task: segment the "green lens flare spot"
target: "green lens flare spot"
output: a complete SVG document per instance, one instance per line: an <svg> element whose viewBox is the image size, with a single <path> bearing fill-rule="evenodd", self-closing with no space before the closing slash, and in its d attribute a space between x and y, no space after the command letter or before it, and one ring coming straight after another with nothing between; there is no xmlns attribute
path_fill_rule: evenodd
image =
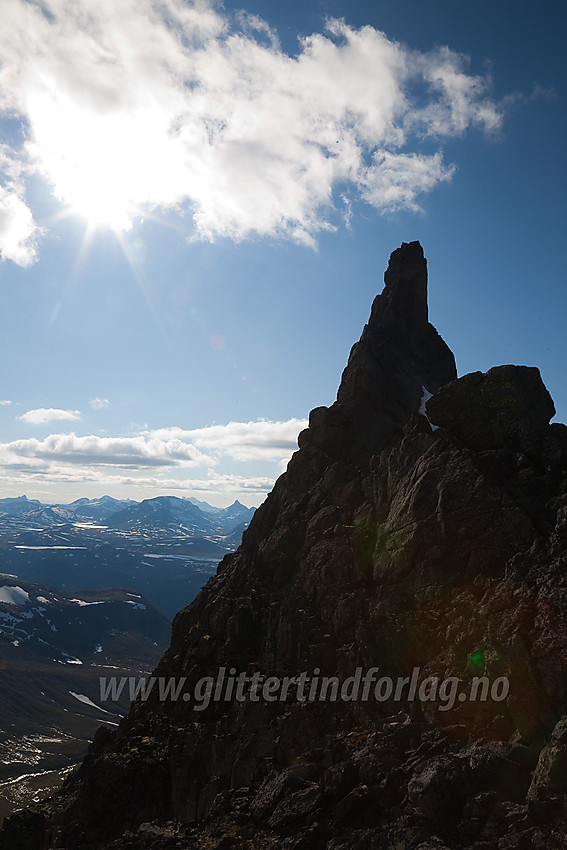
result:
<svg viewBox="0 0 567 850"><path fill-rule="evenodd" d="M468 667L473 670L477 671L480 670L484 670L485 664L485 655L483 650L477 650L470 654L468 662Z"/></svg>

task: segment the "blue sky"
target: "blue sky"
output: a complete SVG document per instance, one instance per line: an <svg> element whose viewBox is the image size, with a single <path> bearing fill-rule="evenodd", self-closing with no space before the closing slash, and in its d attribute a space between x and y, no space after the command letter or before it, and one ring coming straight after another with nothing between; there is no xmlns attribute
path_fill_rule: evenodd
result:
<svg viewBox="0 0 567 850"><path fill-rule="evenodd" d="M196 496L222 506L236 499L258 505L288 460L310 408L332 403L351 345L359 338L391 252L403 241L421 240L429 265L430 317L455 353L460 374L508 362L537 365L556 403L558 422L567 420L565 317L567 310L563 249L566 231L564 13L557 3L477 2L349 2L227 3L133 0L44 1L4 0L0 53L0 359L0 497L22 494L54 502L109 493L118 497Z"/></svg>

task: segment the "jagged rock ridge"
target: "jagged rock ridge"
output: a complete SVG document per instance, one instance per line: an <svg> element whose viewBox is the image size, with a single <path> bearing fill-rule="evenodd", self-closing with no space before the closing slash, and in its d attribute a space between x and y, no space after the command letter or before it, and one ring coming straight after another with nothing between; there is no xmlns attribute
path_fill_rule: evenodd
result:
<svg viewBox="0 0 567 850"><path fill-rule="evenodd" d="M158 677L186 677L188 692L204 676L218 677L219 668L280 677L315 671L344 680L360 668L378 667L383 676L456 677L466 698L448 710L439 693L429 700L298 701L294 687L287 701L213 700L201 713L185 700L137 702L116 732L100 731L83 765L51 803L10 819L4 829L2 847L131 848L190 847L389 848L492 848L565 847L567 615L567 427L548 423L555 410L536 368L505 366L457 379L453 356L427 319L426 264L418 242L395 250L360 342L353 347L334 406L314 410L286 471L252 521L237 552L222 560L217 574L174 622L171 646L156 670ZM470 701L474 675L509 682L506 698Z"/></svg>

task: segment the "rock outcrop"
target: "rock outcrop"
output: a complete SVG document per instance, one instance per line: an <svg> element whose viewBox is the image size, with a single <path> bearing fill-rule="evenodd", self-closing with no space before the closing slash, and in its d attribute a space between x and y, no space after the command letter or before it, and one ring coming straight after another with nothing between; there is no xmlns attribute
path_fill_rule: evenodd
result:
<svg viewBox="0 0 567 850"><path fill-rule="evenodd" d="M87 758L54 799L5 822L0 847L15 850L51 848L312 848L316 850L472 848L558 848L566 846L567 600L567 427L548 423L555 410L536 368L505 366L457 379L453 355L428 321L426 264L418 242L394 251L367 326L351 353L334 405L314 410L287 469L253 519L237 552L224 558L215 577L174 621L171 644L154 676L185 683L179 699L161 699L156 687L146 701L137 700L117 731L99 730Z"/></svg>

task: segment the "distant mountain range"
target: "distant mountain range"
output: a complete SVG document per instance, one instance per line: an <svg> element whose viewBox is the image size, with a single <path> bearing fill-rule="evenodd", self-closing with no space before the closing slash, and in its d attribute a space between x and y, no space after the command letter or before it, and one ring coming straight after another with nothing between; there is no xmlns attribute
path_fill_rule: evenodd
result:
<svg viewBox="0 0 567 850"><path fill-rule="evenodd" d="M215 508L201 501L198 506L194 501L170 496L165 496L144 500L140 503L134 503L106 517L110 527L133 527L137 525L146 528L180 528L191 534L224 535L231 533L236 526L251 521L255 508L247 508L237 501L225 509Z"/></svg>
<svg viewBox="0 0 567 850"><path fill-rule="evenodd" d="M256 508L247 508L237 500L226 508L217 508L194 498L185 499L172 496L162 496L140 501L115 499L107 495L97 499L80 498L68 504L45 504L36 499L30 500L24 495L20 497L0 499L0 529L7 526L14 527L13 523L6 522L10 518L19 518L18 523L24 518L31 524L43 529L58 525L89 520L109 522L114 527L128 526L137 522L148 523L154 527L182 527L193 534L210 534L221 535L230 533L237 525L250 522Z"/></svg>
<svg viewBox="0 0 567 850"><path fill-rule="evenodd" d="M191 601L227 552L237 549L255 510L236 501L226 508L217 508L201 501L170 496L162 496L141 501L120 500L107 496L96 499L81 498L69 504L50 505L21 497L0 499L0 570L27 581L77 590L119 586L137 590L169 618Z"/></svg>

